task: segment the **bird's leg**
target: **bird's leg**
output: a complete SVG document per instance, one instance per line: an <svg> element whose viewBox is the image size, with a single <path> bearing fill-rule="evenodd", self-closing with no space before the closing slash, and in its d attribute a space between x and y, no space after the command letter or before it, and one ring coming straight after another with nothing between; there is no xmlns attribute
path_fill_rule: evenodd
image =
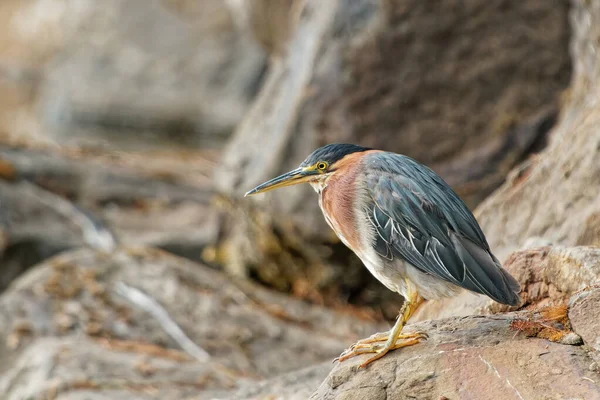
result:
<svg viewBox="0 0 600 400"><path fill-rule="evenodd" d="M413 294L410 298L412 300L407 299L403 305L400 312L396 323L404 321L404 325L407 322L424 300L417 294ZM359 347L373 343L382 342L386 342L389 338L390 334L394 331L394 327L390 331L377 333L365 339L360 340L354 344L351 348ZM403 339L426 338L427 336L425 333L419 332L403 334L401 332L402 328L401 327L396 339Z"/></svg>
<svg viewBox="0 0 600 400"><path fill-rule="evenodd" d="M378 353L360 365L364 367L370 363L382 357L391 350L409 346L419 343L422 339L426 339L427 335L421 332L406 334L402 334L402 330L407 322L424 300L415 290L409 290L409 295L403 306L396 322L390 331L385 333L379 333L368 338L358 342L342 353L338 359L341 362L360 354L373 353ZM413 285L407 282L407 288L414 289Z"/></svg>

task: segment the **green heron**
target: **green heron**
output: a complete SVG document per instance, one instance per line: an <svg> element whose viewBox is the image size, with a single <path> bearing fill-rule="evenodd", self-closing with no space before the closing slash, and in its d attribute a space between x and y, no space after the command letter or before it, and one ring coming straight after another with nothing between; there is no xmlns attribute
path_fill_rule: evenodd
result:
<svg viewBox="0 0 600 400"><path fill-rule="evenodd" d="M360 366L362 367L382 357L391 350L416 344L428 336L421 332L402 334L403 327L424 300L445 298L455 295L463 289L488 296L497 302L514 306L520 303L520 284L501 265L491 251L483 232L467 206L443 179L429 168L406 156L367 148L351 144L330 144L316 150L305 159L298 168L266 182L249 191L246 196L268 191L276 188L308 182L319 195L319 204L327 222L343 243L359 257L373 275L389 289L402 295L405 300L396 323L389 332L379 333L359 341L341 354L338 360L343 361L358 354L376 353Z"/></svg>

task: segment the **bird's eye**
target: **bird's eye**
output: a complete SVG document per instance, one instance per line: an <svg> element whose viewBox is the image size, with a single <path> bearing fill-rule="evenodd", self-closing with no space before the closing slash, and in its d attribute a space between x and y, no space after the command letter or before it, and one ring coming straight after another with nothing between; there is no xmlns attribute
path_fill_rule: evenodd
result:
<svg viewBox="0 0 600 400"><path fill-rule="evenodd" d="M323 171L327 168L328 164L325 162L318 162L316 166L317 166L317 169Z"/></svg>

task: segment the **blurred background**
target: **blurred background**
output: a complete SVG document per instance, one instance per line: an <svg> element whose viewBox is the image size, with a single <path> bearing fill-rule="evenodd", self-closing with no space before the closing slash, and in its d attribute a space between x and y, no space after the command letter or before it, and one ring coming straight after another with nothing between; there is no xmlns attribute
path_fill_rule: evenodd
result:
<svg viewBox="0 0 600 400"><path fill-rule="evenodd" d="M403 299L381 286L325 224L311 187L295 187L244 200L243 193L263 181L298 165L313 149L331 142L348 142L406 154L434 168L474 209L510 177L522 172L551 143L551 134L573 92L569 87L574 69L571 19L576 18L570 1L444 0L339 0L323 2L304 0L5 0L0 3L0 291L3 297L1 333L8 345L0 354L1 389L38 394L51 389L43 379L33 387L10 373L17 359L41 337L54 339L40 346L51 355L57 345L72 346L71 360L109 357L97 365L114 363L108 352L89 353L92 346L148 354L181 347L181 342L166 333L162 322L153 322L148 310L131 304L135 288L158 301L196 344L245 379L259 379L314 363L337 353L353 337L372 333L394 319ZM189 391L232 389L231 379L197 368ZM153 377L161 367L135 355L132 371L119 371L120 376ZM500 245L502 229L490 240L502 261L525 240ZM307 330L322 339L315 349L304 343ZM61 342L83 335L94 340L94 345ZM165 359L175 371L179 359L170 352ZM99 366L95 373L106 377L118 373ZM171 389L160 387L148 396L165 396ZM484 224L491 219L496 210L487 208ZM67 371L52 382L71 379Z"/></svg>

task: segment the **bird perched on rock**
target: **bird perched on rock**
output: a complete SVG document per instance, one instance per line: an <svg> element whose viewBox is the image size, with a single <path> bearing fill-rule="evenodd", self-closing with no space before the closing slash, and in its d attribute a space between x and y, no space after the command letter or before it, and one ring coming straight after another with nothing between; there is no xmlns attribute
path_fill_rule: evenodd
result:
<svg viewBox="0 0 600 400"><path fill-rule="evenodd" d="M462 289L486 295L497 302L514 306L520 303L520 285L503 267L492 253L484 235L476 220L465 204L443 179L429 168L406 156L367 148L351 144L330 144L316 150L305 159L298 168L266 182L247 192L246 196L262 193L276 188L308 182L319 195L319 204L326 220L344 244L355 252L372 274L389 289L402 295L405 301L397 321L389 332L379 333L358 342L342 353L340 362L360 354L375 353L362 367L383 356L391 350L416 344L427 337L424 332L402 333L403 327L425 299L438 299L455 295Z"/></svg>

